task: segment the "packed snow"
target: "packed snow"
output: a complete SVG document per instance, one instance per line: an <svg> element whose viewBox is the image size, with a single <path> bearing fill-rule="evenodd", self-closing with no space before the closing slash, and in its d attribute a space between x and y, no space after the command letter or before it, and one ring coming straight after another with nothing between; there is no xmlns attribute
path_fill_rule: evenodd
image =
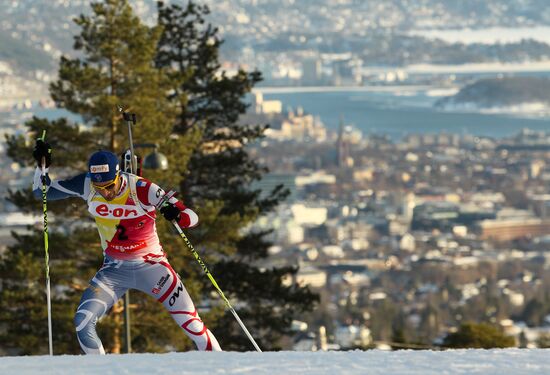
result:
<svg viewBox="0 0 550 375"><path fill-rule="evenodd" d="M309 375L361 375L412 374L417 375L470 374L499 375L550 374L550 349L510 349L476 350L464 350L432 351L384 351L378 350L362 351L294 352L249 352L245 353L229 352L208 353L198 352L160 354L142 354L91 356L52 356L0 357L0 374L5 375L56 374L86 375L157 374L169 375L181 374L204 375L223 374L288 375L292 374Z"/></svg>

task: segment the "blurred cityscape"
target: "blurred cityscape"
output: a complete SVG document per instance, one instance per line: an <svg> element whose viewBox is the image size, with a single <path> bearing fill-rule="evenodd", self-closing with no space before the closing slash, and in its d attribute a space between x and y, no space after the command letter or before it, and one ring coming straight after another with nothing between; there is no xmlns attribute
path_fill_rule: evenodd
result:
<svg viewBox="0 0 550 375"><path fill-rule="evenodd" d="M430 348L465 321L482 321L500 325L522 347L550 347L550 254L547 250L550 240L550 131L550 85L550 10L544 0L521 1L383 0L368 1L340 0L228 0L200 2L210 5L212 21L225 39L222 68L230 73L240 67L260 70L266 80L251 95L249 112L239 120L243 123L269 123L265 139L249 151L271 170L255 187L268 191L282 182L292 194L275 212L254 225L273 229L270 264L301 266L296 278L321 294L322 302L312 316L293 323L296 333L292 346L298 350L386 346L400 338ZM52 117L64 115L48 97L47 86L55 77L58 57L72 52L73 17L88 10L88 1L47 1L17 0L4 2L0 25L0 135L23 133L25 121L33 115ZM350 98L353 89L374 87L383 91L364 100L393 113L405 132L389 133L381 116L375 117L366 104L351 115L350 107L323 105L334 117L324 118L315 109L284 102L289 96L272 97L283 86L290 91L320 86L350 89L343 94ZM25 232L27 225L40 225L40 219L17 212L5 199L0 200L0 252L11 243L11 230ZM30 185L32 171L6 159L0 166L0 194ZM428 132L411 124L412 119L399 113L407 107L424 123L441 111L452 111L457 129L441 121ZM144 20L154 20L155 1L131 1ZM424 98L417 102L403 88L420 89ZM493 125L484 135L477 126L489 118ZM388 98L384 88L397 88ZM501 123L510 124L506 133L499 128ZM311 91L305 90L299 100L305 100ZM5 153L5 143L0 143L0 152Z"/></svg>
<svg viewBox="0 0 550 375"><path fill-rule="evenodd" d="M516 337L518 346L534 347L550 337L548 309L542 306L549 284L547 247L550 240L550 195L548 191L550 168L546 160L550 151L550 134L524 130L511 137L497 139L455 134L412 134L395 142L385 136L364 137L359 130L341 123L338 132L328 131L311 116L297 112L290 114L270 131L267 140L254 149L254 154L269 166L271 173L261 183L261 188L268 189L281 182L291 189L291 198L271 216L263 219L258 226L274 226L272 258L281 264L300 264L298 280L321 291L323 302L315 320L335 322L333 327L326 327L339 347L360 347L375 341L391 342L398 329L411 341L430 345L440 343L443 336L464 321L485 321L502 325L506 333ZM309 335L297 345L302 348L320 344Z"/></svg>

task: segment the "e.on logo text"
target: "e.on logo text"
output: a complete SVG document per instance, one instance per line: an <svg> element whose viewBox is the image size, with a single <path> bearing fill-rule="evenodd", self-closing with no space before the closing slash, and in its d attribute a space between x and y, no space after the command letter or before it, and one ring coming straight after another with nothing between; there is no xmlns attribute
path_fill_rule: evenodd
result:
<svg viewBox="0 0 550 375"><path fill-rule="evenodd" d="M99 203L94 202L89 206L89 211L93 216L106 218L121 219L130 218L134 218L139 216L138 212L135 206L126 205L122 205Z"/></svg>

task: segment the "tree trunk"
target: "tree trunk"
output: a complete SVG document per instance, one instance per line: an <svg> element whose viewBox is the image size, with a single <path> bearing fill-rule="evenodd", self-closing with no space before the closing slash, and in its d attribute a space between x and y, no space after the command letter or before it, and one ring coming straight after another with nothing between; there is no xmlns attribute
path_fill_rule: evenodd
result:
<svg viewBox="0 0 550 375"><path fill-rule="evenodd" d="M123 323L122 314L124 310L123 304L121 299L113 306L112 310L114 326L113 333L113 340L111 349L111 353L116 354L120 354L122 346L121 340L122 330Z"/></svg>

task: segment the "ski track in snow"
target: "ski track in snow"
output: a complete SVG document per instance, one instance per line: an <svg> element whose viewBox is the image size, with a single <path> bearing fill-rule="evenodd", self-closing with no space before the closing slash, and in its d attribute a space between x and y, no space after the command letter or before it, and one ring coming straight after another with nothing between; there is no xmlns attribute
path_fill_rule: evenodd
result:
<svg viewBox="0 0 550 375"><path fill-rule="evenodd" d="M338 352L269 352L259 353L253 352L241 353L233 352L211 353L198 352L155 354L139 354L96 356L53 356L0 357L0 374L5 375L53 374L82 375L161 374L224 375L228 374L281 375L297 374L304 375L372 375L400 374L425 375L470 374L497 375L550 374L550 349L508 349L478 350L463 350L435 351L383 351L379 350Z"/></svg>

